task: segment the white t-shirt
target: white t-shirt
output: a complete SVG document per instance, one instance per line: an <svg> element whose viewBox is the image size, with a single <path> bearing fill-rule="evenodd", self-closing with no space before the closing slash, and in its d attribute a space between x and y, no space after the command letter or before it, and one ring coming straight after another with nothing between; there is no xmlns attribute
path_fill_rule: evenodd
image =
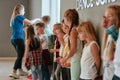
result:
<svg viewBox="0 0 120 80"><path fill-rule="evenodd" d="M71 56L71 61L70 62L72 63L76 61L80 61L82 50L83 44L82 46L82 41L80 41L77 37L77 47L76 51L72 57ZM76 27L73 27L73 29L76 29Z"/></svg>
<svg viewBox="0 0 120 80"><path fill-rule="evenodd" d="M40 40L43 40L42 47L42 49L48 49L49 42L47 34L42 34L39 36Z"/></svg>
<svg viewBox="0 0 120 80"><path fill-rule="evenodd" d="M77 40L77 49L73 56L71 58L71 63L77 61L79 61L81 57L82 49L82 40L81 42L78 38Z"/></svg>
<svg viewBox="0 0 120 80"><path fill-rule="evenodd" d="M95 64L94 58L91 51L91 46L94 42L98 47L99 49L99 47L96 41L92 41L88 46L84 46L82 55L81 60L81 73L80 78L85 79L94 79L97 75L97 70Z"/></svg>
<svg viewBox="0 0 120 80"><path fill-rule="evenodd" d="M114 72L116 76L120 77L120 28L119 30L119 34L116 46L116 49L114 57L114 64L115 72Z"/></svg>

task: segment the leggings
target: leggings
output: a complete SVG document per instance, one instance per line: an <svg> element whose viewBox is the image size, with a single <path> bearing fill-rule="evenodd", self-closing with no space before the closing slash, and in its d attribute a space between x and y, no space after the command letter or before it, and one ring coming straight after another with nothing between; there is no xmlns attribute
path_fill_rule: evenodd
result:
<svg viewBox="0 0 120 80"><path fill-rule="evenodd" d="M14 47L17 54L17 59L15 61L13 69L18 70L16 69L21 69L22 65L22 59L24 54L25 48L24 40L22 39L15 39L11 40L11 42L13 46Z"/></svg>

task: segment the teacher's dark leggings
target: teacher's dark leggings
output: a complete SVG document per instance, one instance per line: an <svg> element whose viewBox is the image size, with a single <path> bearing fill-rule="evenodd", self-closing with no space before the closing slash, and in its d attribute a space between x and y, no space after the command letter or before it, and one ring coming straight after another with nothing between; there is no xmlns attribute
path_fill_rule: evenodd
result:
<svg viewBox="0 0 120 80"><path fill-rule="evenodd" d="M22 65L22 59L24 55L25 47L24 40L22 39L13 39L15 40L11 40L11 42L14 47L16 51L17 55L16 61L15 61L13 69L18 70L16 69L21 69Z"/></svg>

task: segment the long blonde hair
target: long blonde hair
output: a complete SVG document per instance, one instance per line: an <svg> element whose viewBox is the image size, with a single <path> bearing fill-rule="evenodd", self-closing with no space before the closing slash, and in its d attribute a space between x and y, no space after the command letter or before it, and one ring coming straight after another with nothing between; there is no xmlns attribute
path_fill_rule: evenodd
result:
<svg viewBox="0 0 120 80"><path fill-rule="evenodd" d="M84 29L85 32L90 39L91 40L97 41L96 36L95 30L93 24L89 21L85 21L87 22L83 22L79 25L78 30L78 32L81 32L81 29Z"/></svg>
<svg viewBox="0 0 120 80"><path fill-rule="evenodd" d="M13 11L10 21L10 25L11 27L11 23L13 19L16 15L20 14L20 11L25 8L24 7L22 4L18 4L14 7Z"/></svg>

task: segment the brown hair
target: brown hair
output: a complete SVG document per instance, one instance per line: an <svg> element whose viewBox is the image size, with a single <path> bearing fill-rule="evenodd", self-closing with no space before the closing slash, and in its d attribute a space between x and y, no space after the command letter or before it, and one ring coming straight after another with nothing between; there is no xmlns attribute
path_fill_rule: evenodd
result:
<svg viewBox="0 0 120 80"><path fill-rule="evenodd" d="M71 20L71 24L69 32L69 36L70 34L70 33L73 27L76 26L76 28L79 24L79 17L78 12L74 9L69 9L64 13L64 17L69 18Z"/></svg>
<svg viewBox="0 0 120 80"><path fill-rule="evenodd" d="M77 27L79 24L79 17L78 12L74 9L68 9L66 12L65 10L64 17L71 20L71 25L69 29L69 33L68 33L70 36L70 33L73 27ZM68 44L70 49L70 40L68 38Z"/></svg>
<svg viewBox="0 0 120 80"><path fill-rule="evenodd" d="M40 22L35 25L41 27L45 28L45 24L41 22Z"/></svg>
<svg viewBox="0 0 120 80"><path fill-rule="evenodd" d="M20 14L20 11L25 8L24 7L22 4L18 4L14 7L13 11L10 21L10 25L11 27L11 23L13 19L16 15Z"/></svg>
<svg viewBox="0 0 120 80"><path fill-rule="evenodd" d="M87 33L87 36L92 40L98 41L96 39L96 35L95 30L93 24L89 21L85 21L87 22L83 22L79 25L78 30L78 32L81 32L81 29L84 29L85 33Z"/></svg>
<svg viewBox="0 0 120 80"><path fill-rule="evenodd" d="M57 27L57 29L61 28L62 27L61 23L57 23L52 26Z"/></svg>
<svg viewBox="0 0 120 80"><path fill-rule="evenodd" d="M37 44L37 43L34 37L35 35L34 29L32 25L28 25L25 29L26 40L28 40L30 44L32 41L32 39L35 43L36 46Z"/></svg>
<svg viewBox="0 0 120 80"><path fill-rule="evenodd" d="M42 17L42 20L48 23L50 22L50 16L46 15Z"/></svg>

